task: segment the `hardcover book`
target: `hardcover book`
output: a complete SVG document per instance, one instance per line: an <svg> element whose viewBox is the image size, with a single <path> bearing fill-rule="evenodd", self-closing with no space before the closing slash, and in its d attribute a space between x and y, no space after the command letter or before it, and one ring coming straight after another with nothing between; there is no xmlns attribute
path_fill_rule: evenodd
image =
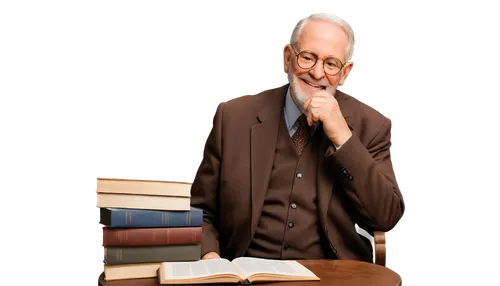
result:
<svg viewBox="0 0 500 286"><path fill-rule="evenodd" d="M189 210L191 201L191 182L180 182L164 180L159 180L132 178L122 178L116 177L98 176L96 179L96 185L95 189L96 195L96 208L114 208L137 209L162 210Z"/></svg>
<svg viewBox="0 0 500 286"><path fill-rule="evenodd" d="M140 264L132 264L110 265L105 265L104 268L105 280L107 281L127 279L133 279L157 277L157 270L159 269L160 263L142 263Z"/></svg>
<svg viewBox="0 0 500 286"><path fill-rule="evenodd" d="M184 245L201 244L202 231L202 227L169 228L115 228L103 227L103 246L148 246L171 245Z"/></svg>
<svg viewBox="0 0 500 286"><path fill-rule="evenodd" d="M173 245L165 246L131 247L104 247L104 263L107 265L128 264L149 263L171 261L195 261L201 259L201 245Z"/></svg>
<svg viewBox="0 0 500 286"><path fill-rule="evenodd" d="M203 211L200 209L192 207L191 206L189 211L172 211L150 210L131 209L109 208L100 208L100 224L102 224L110 227L137 228L145 228L164 227L168 228L185 227L198 227L202 226L203 216Z"/></svg>

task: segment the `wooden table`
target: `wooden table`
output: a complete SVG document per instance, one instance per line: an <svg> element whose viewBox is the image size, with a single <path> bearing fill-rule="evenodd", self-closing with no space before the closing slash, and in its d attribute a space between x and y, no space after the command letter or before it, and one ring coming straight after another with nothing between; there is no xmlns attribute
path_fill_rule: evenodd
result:
<svg viewBox="0 0 500 286"><path fill-rule="evenodd" d="M321 281L276 282L254 283L251 285L258 284L264 286L350 286L359 286L363 285L376 286L398 286L402 284L401 277L395 272L385 267L370 263L350 260L299 260L299 262L308 268L319 277ZM98 285L101 286L153 286L159 285L156 278L107 281L104 280L104 272L99 276ZM205 284L212 286L217 284ZM234 284L222 284L225 286ZM187 284L178 284L181 285L189 285ZM202 284L195 284L199 286Z"/></svg>

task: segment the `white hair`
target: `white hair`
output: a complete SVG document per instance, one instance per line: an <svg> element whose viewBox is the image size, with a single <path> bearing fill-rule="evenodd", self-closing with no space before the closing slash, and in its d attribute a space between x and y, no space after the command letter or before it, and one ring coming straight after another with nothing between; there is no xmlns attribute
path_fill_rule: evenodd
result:
<svg viewBox="0 0 500 286"><path fill-rule="evenodd" d="M292 34L290 41L290 45L296 47L297 40L303 28L309 21L314 20L324 20L336 25L343 29L346 34L348 38L347 54L345 56L345 62L349 61L352 57L354 49L355 38L354 37L354 33L352 29L349 24L339 17L335 15L326 13L317 13L309 16L299 21L295 27Z"/></svg>

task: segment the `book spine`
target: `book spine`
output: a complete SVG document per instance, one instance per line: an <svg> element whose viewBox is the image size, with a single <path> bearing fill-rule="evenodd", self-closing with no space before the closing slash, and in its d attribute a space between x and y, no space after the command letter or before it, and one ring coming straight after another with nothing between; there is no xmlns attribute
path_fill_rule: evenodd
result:
<svg viewBox="0 0 500 286"><path fill-rule="evenodd" d="M172 245L184 245L201 244L202 227L170 228L115 228L103 227L103 246L149 246Z"/></svg>
<svg viewBox="0 0 500 286"><path fill-rule="evenodd" d="M203 216L202 210L198 209L192 209L189 211L158 211L150 210L128 209L121 209L101 208L101 224L113 227L142 228L167 227L198 227L202 226Z"/></svg>
<svg viewBox="0 0 500 286"><path fill-rule="evenodd" d="M181 245L161 246L139 247L104 247L105 253L104 261L106 265L128 264L139 263L167 262L190 261L195 261L201 259L201 245Z"/></svg>

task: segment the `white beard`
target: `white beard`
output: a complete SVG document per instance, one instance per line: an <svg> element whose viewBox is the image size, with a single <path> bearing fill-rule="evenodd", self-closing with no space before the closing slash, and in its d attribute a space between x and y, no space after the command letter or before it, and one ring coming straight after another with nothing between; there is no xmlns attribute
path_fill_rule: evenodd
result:
<svg viewBox="0 0 500 286"><path fill-rule="evenodd" d="M299 87L297 83L298 78L295 76L293 68L290 64L290 66L288 75L288 79L291 87L291 94L293 98L295 98L296 103L298 108L303 112L303 107L305 102L308 98L309 97L305 96L301 89Z"/></svg>

